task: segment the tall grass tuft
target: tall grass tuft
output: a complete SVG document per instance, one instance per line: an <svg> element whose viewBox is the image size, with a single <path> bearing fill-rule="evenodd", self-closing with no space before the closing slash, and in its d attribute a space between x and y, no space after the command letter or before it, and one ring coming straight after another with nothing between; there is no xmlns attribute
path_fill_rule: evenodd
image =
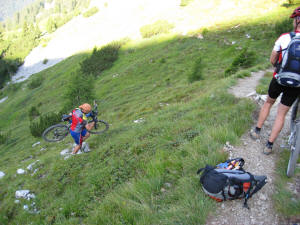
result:
<svg viewBox="0 0 300 225"><path fill-rule="evenodd" d="M84 13L83 12L83 17L85 17L86 18L91 16L97 13L99 10L97 7L94 7L90 9Z"/></svg>
<svg viewBox="0 0 300 225"><path fill-rule="evenodd" d="M10 76L17 71L19 65L20 67L21 63L20 59L10 60L6 59L2 59L1 54L0 56L0 75L1 73L0 80L0 88L4 87L5 82L9 80ZM4 54L4 53L5 52L1 53Z"/></svg>
<svg viewBox="0 0 300 225"><path fill-rule="evenodd" d="M43 82L43 77L39 76L39 77L33 79L33 81L32 79L30 83L28 83L28 88L30 89L34 89L40 86L41 86L41 85Z"/></svg>
<svg viewBox="0 0 300 225"><path fill-rule="evenodd" d="M143 26L140 28L140 32L143 38L149 38L156 35L160 34L164 34L169 33L170 30L174 28L174 25L169 23L168 21L164 20L159 20L155 22L155 23Z"/></svg>
<svg viewBox="0 0 300 225"><path fill-rule="evenodd" d="M42 134L44 130L50 126L55 124L61 121L61 115L58 113L48 113L48 114L40 116L39 119L39 121L34 121L30 123L30 131L32 135L32 136L37 137L41 137Z"/></svg>
<svg viewBox="0 0 300 225"><path fill-rule="evenodd" d="M225 77L226 77L237 72L240 68L248 68L254 65L256 58L256 56L254 52L253 51L249 51L248 48L244 48L234 59L232 63L225 71Z"/></svg>
<svg viewBox="0 0 300 225"><path fill-rule="evenodd" d="M9 138L10 134L9 132L1 132L0 130L0 145L7 143Z"/></svg>
<svg viewBox="0 0 300 225"><path fill-rule="evenodd" d="M268 89L270 81L272 78L273 74L270 72L266 72L268 73L265 73L263 77L259 82L259 83L256 88L256 92L259 94L266 94L268 93Z"/></svg>
<svg viewBox="0 0 300 225"><path fill-rule="evenodd" d="M194 63L192 70L193 71L189 74L188 75L188 81L192 83L192 82L196 81L201 80L203 79L203 75L202 70L203 72L203 65L202 60L199 56L199 59L198 57Z"/></svg>
<svg viewBox="0 0 300 225"><path fill-rule="evenodd" d="M32 106L29 110L28 114L30 122L31 121L33 120L40 115L40 113L37 108L38 107Z"/></svg>
<svg viewBox="0 0 300 225"><path fill-rule="evenodd" d="M283 33L289 32L293 31L293 27L291 19L287 18L287 19L279 21L280 22L275 23L275 29L274 27L275 35L277 36L281 35Z"/></svg>
<svg viewBox="0 0 300 225"><path fill-rule="evenodd" d="M80 105L85 102L91 102L94 98L94 78L90 76L87 77L83 75L78 71L77 71L73 73L72 72L69 85L67 87L65 95L66 103L65 107L64 105L64 110L68 110L72 108Z"/></svg>
<svg viewBox="0 0 300 225"><path fill-rule="evenodd" d="M112 67L114 62L118 59L119 51L120 48L122 43L120 42L113 42L99 49L95 48L94 48L91 56L86 59L81 63L80 64L81 69L80 69L82 73L86 75L86 76L91 75L97 76L98 75L105 70L110 68Z"/></svg>
<svg viewBox="0 0 300 225"><path fill-rule="evenodd" d="M194 0L181 0L180 5L182 7L186 6Z"/></svg>

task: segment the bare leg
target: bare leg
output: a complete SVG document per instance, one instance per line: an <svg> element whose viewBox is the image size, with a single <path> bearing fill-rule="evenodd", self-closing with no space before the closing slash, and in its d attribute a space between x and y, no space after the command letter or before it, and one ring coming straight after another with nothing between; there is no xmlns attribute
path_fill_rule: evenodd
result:
<svg viewBox="0 0 300 225"><path fill-rule="evenodd" d="M88 137L89 139L90 133L87 132L86 134L82 139L82 141L85 141Z"/></svg>
<svg viewBox="0 0 300 225"><path fill-rule="evenodd" d="M280 132L284 125L286 115L290 108L289 106L286 106L280 103L278 107L278 109L275 121L272 128L271 134L269 138L270 143L271 142L274 142L278 136Z"/></svg>
<svg viewBox="0 0 300 225"><path fill-rule="evenodd" d="M73 154L77 154L77 153L81 147L81 145L76 145L73 150L72 153Z"/></svg>
<svg viewBox="0 0 300 225"><path fill-rule="evenodd" d="M89 123L85 126L87 130L91 130L94 126L94 124L96 123L93 122Z"/></svg>
<svg viewBox="0 0 300 225"><path fill-rule="evenodd" d="M90 130L94 127L94 122L90 123L86 125L86 129L89 131ZM90 137L90 133L88 131L84 137L82 137L82 141L86 141L85 140Z"/></svg>
<svg viewBox="0 0 300 225"><path fill-rule="evenodd" d="M264 104L260 112L258 121L257 122L257 126L258 128L262 128L262 127L270 112L270 110L276 100L277 99L273 99L268 96L267 100Z"/></svg>

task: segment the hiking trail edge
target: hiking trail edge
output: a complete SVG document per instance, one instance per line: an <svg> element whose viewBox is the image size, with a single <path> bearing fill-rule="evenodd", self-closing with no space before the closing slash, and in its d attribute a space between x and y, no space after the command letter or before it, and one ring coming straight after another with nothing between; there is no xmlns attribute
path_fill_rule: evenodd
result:
<svg viewBox="0 0 300 225"><path fill-rule="evenodd" d="M258 140L252 140L249 135L249 131L244 134L241 138L241 146L232 146L228 142L224 147L224 151L227 151L230 158L242 157L245 161L244 170L256 175L267 175L267 184L258 192L249 199L248 203L250 210L243 207L243 199L239 200L227 201L218 204L216 212L208 218L206 225L223 225L227 224L236 225L240 224L247 225L276 225L281 224L280 218L273 208L272 196L275 191L275 166L280 149L280 145L284 143L284 139L288 134L290 113L287 116L285 125L273 146L273 154L267 156L262 153L263 148L271 131L272 125L276 117L277 107L280 98L280 96L270 111L270 114L263 127L261 133L261 138ZM256 72L253 72L250 77L238 80L237 84L229 89L229 92L239 98L250 98L256 101L259 105L259 110L262 105L266 96L261 96L256 94L255 89L259 81L265 73L265 71L260 71ZM258 118L254 118L253 125L254 127Z"/></svg>

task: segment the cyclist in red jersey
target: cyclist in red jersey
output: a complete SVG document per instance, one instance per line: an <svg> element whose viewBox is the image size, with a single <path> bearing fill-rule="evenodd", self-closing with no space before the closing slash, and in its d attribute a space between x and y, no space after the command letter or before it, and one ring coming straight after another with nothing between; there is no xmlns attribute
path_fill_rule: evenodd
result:
<svg viewBox="0 0 300 225"><path fill-rule="evenodd" d="M254 139L258 139L260 135L260 131L262 127L270 112L271 108L275 102L278 96L282 93L281 100L278 109L275 121L273 125L271 133L264 149L263 148L263 153L267 155L272 153L273 144L280 132L283 127L286 115L293 103L300 94L300 88L295 88L283 86L278 83L275 76L277 71L275 71L274 76L270 83L268 93L268 97L261 110L259 116L256 127L250 131L250 136ZM282 59L283 54L291 40L290 33L285 33L280 36L275 43L273 50L270 57L270 61L273 66L276 66ZM293 19L293 23L294 31L298 37L300 34L300 6L293 11L290 17Z"/></svg>
<svg viewBox="0 0 300 225"><path fill-rule="evenodd" d="M77 154L77 152L81 149L83 141L85 141L90 135L90 133L86 132L91 129L94 125L93 123L87 124L87 117L89 117L91 112L91 106L87 103L85 103L74 109L70 115L72 115L72 123L70 129L71 136L72 136L76 144L72 152L72 154Z"/></svg>

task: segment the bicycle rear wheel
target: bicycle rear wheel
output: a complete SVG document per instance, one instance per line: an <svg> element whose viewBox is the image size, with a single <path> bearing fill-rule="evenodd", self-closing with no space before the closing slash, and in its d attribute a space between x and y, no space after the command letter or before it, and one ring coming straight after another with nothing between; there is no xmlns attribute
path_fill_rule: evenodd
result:
<svg viewBox="0 0 300 225"><path fill-rule="evenodd" d="M109 124L106 122L102 120L98 120L97 123L96 121L94 126L91 130L87 131L92 134L100 134L106 132L109 128ZM89 121L89 123L95 122L93 121Z"/></svg>
<svg viewBox="0 0 300 225"><path fill-rule="evenodd" d="M52 126L51 126L44 131L42 135L43 139L48 142L56 142L60 141L66 137L69 133L69 129L67 125L61 124L57 124Z"/></svg>
<svg viewBox="0 0 300 225"><path fill-rule="evenodd" d="M294 143L296 144L291 146L291 151L289 160L287 170L287 175L288 177L292 177L294 174L297 163L298 157L299 157L300 147L300 123L296 124L295 142Z"/></svg>

